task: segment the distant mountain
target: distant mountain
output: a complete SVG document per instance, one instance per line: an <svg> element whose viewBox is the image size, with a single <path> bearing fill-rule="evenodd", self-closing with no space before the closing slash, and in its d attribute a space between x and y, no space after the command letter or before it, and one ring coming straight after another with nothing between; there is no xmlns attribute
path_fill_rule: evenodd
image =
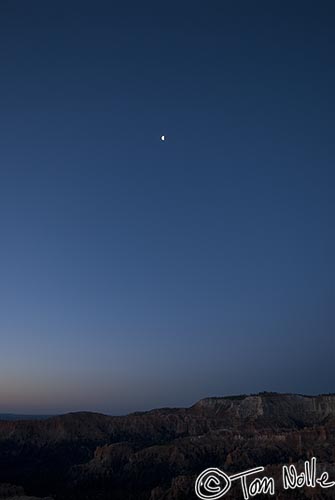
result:
<svg viewBox="0 0 335 500"><path fill-rule="evenodd" d="M218 467L230 474L263 465L273 477L279 476L282 465L291 463L301 467L302 462L314 456L318 458L318 467L329 472L331 478L335 479L335 395L309 396L263 393L249 396L206 398L189 408L161 409L119 417L113 417L90 412L72 413L41 420L0 421L0 482L23 486L27 494L63 500L195 500L194 485L197 475L207 467ZM335 488L310 490L300 488L291 492L282 490L275 493L277 499L296 498L325 499L334 498ZM224 498L241 499L239 490L233 488Z"/></svg>
<svg viewBox="0 0 335 500"><path fill-rule="evenodd" d="M19 420L42 420L48 418L55 415L36 415L22 414L0 413L0 420L16 421Z"/></svg>

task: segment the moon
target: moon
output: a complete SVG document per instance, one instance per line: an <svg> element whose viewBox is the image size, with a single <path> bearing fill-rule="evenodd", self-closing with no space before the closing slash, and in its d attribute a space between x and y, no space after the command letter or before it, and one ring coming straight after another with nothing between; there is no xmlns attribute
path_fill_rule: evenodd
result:
<svg viewBox="0 0 335 500"><path fill-rule="evenodd" d="M161 137L161 141L165 141L165 135L162 135Z"/></svg>

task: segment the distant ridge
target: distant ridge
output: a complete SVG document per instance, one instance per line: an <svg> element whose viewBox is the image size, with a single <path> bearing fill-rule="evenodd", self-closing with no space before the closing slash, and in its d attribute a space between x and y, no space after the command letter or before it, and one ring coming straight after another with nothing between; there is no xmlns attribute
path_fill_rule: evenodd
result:
<svg viewBox="0 0 335 500"><path fill-rule="evenodd" d="M0 413L0 420L5 421L10 421L31 420L44 420L51 417L56 416L54 415L40 415L20 414L4 413Z"/></svg>

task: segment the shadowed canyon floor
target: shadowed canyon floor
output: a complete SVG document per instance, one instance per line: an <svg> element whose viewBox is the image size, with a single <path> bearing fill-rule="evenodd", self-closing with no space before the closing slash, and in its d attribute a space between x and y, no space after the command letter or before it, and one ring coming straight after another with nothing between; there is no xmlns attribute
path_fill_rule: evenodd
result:
<svg viewBox="0 0 335 500"><path fill-rule="evenodd" d="M279 480L282 466L293 462L300 470L305 460L317 457L318 469L328 471L331 479L335 479L335 395L309 396L263 393L259 395L204 399L189 408L161 409L119 417L114 417L93 413L73 413L41 420L13 421L0 421L0 499L33 500L37 498L63 500L183 500L195 498L194 485L197 475L208 467L218 467L229 474L264 465L267 474ZM335 488L323 489L299 488L289 492L278 487L275 498L309 498L313 500L335 498ZM241 489L234 485L224 498L242 498Z"/></svg>

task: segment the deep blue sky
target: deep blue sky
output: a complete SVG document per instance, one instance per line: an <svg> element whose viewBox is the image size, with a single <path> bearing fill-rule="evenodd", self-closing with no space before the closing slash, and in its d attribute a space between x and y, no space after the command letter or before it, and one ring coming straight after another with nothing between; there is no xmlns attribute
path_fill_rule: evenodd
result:
<svg viewBox="0 0 335 500"><path fill-rule="evenodd" d="M334 308L335 246L334 227L335 9L333 1L233 1L125 2L73 0L0 0L0 411L53 412L84 409L117 413L170 405L189 405L201 397L268 390L310 393L334 391ZM166 134L168 141L160 142L160 134Z"/></svg>

